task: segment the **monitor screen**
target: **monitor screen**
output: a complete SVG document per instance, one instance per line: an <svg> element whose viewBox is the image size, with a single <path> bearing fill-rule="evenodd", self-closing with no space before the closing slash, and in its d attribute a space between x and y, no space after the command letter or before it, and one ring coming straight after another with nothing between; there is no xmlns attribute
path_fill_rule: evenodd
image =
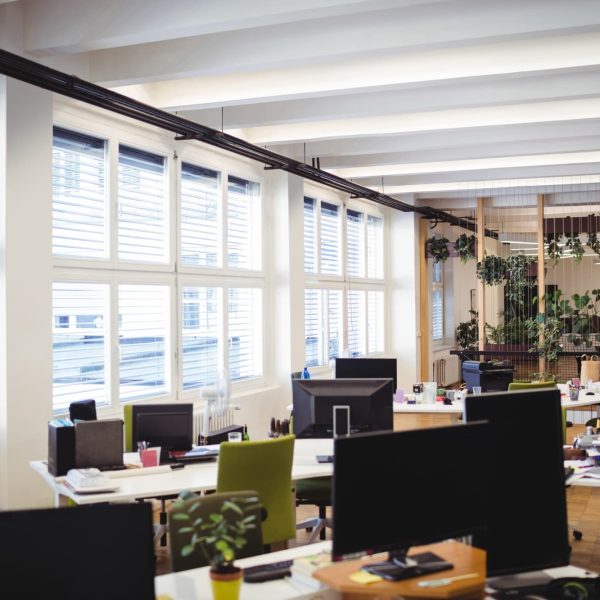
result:
<svg viewBox="0 0 600 600"><path fill-rule="evenodd" d="M390 562L401 566L405 563L407 550L412 546L432 543L473 533L485 527L487 519L489 460L488 423L483 422L413 430L364 434L336 439L334 443L333 496L333 554L336 560L358 553L390 552Z"/></svg>
<svg viewBox="0 0 600 600"><path fill-rule="evenodd" d="M132 440L133 448L137 449L138 442L147 442L149 446L161 446L161 461L168 461L168 451L176 451L191 450L193 442L193 403L170 403L168 404L137 404L132 407Z"/></svg>
<svg viewBox="0 0 600 600"><path fill-rule="evenodd" d="M335 378L393 378L393 390L396 391L397 387L397 358L335 358Z"/></svg>
<svg viewBox="0 0 600 600"><path fill-rule="evenodd" d="M2 567L2 582L6 589L17 590L16 595L20 598L84 598L88 600L155 600L154 577L155 562L153 539L152 508L150 503L112 504L36 509L0 511L0 563Z"/></svg>
<svg viewBox="0 0 600 600"><path fill-rule="evenodd" d="M349 416L346 409L337 409L335 413L337 417L336 430L338 434L354 433L370 431L393 430L393 385L391 379L321 379L301 380L294 379L292 383L293 399L293 431L297 438L332 438L334 429L334 407L349 407ZM349 420L350 432L346 431Z"/></svg>
<svg viewBox="0 0 600 600"><path fill-rule="evenodd" d="M488 533L474 537L474 544L487 550L487 574L491 576L537 570L569 564L569 551L566 498L562 446L562 418L559 389L492 392L467 397L465 401L465 419L469 421L485 419L489 421L492 444L492 454L489 468L492 472L490 502L491 513Z"/></svg>

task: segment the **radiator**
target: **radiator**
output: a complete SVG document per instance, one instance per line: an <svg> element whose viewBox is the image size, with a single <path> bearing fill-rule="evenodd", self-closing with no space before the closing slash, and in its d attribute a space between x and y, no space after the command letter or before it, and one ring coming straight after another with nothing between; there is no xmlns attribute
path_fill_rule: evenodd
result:
<svg viewBox="0 0 600 600"><path fill-rule="evenodd" d="M444 386L455 383L460 382L459 365L458 356L448 355L434 360L433 365L433 380L437 382L439 386Z"/></svg>
<svg viewBox="0 0 600 600"><path fill-rule="evenodd" d="M208 415L208 434L212 433L230 426L234 424L234 411L239 409L240 405L231 405L220 415L217 410ZM194 411L193 420L193 439L198 440L199 436L204 433L203 429L206 424L205 421L205 409Z"/></svg>

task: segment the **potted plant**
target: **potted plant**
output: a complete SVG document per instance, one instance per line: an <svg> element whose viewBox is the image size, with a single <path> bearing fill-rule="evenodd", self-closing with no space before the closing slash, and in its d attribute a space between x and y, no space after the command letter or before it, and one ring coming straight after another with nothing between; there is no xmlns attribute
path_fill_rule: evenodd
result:
<svg viewBox="0 0 600 600"><path fill-rule="evenodd" d="M459 257L462 262L466 262L476 258L475 251L476 253L476 239L474 234L468 236L464 233L459 235L457 239L454 243L454 247L457 252Z"/></svg>
<svg viewBox="0 0 600 600"><path fill-rule="evenodd" d="M477 263L476 272L478 278L483 281L483 283L490 286L493 285L499 285L505 280L507 267L505 259L499 256L493 255L486 255L483 260Z"/></svg>
<svg viewBox="0 0 600 600"><path fill-rule="evenodd" d="M448 247L449 241L447 238L443 237L436 238L434 235L426 240L426 251L428 256L432 257L435 263L444 262L448 258L450 253Z"/></svg>
<svg viewBox="0 0 600 600"><path fill-rule="evenodd" d="M460 322L459 323L456 328L456 338L459 349L476 349L478 342L478 312L471 309L469 312L471 316L470 321Z"/></svg>
<svg viewBox="0 0 600 600"><path fill-rule="evenodd" d="M224 494L210 494L207 498L183 491L174 502L174 509L171 514L174 535L185 536L185 541L179 550L183 558L199 551L210 566L210 576L214 600L237 600L242 578L242 569L234 564L235 559L240 550L246 545L248 532L260 526L257 522L257 514L261 508L257 495L241 492L238 498L235 493L229 494L217 502L213 501Z"/></svg>

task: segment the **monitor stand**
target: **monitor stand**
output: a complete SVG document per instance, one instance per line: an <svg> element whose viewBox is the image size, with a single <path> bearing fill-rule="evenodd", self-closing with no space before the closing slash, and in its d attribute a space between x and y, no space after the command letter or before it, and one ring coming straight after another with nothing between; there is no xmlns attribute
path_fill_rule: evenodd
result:
<svg viewBox="0 0 600 600"><path fill-rule="evenodd" d="M424 552L407 557L407 550L389 552L388 560L384 562L367 565L363 569L373 574L378 575L385 579L396 581L424 575L453 568L453 564L431 552Z"/></svg>
<svg viewBox="0 0 600 600"><path fill-rule="evenodd" d="M543 571L532 571L532 572L501 576L488 578L486 582L486 586L494 590L502 591L511 590L518 590L522 588L524 592L526 588L536 588L547 585L554 579Z"/></svg>

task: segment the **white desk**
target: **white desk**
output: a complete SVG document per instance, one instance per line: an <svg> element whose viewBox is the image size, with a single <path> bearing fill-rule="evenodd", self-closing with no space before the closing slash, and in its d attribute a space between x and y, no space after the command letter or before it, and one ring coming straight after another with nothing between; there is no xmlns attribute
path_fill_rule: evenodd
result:
<svg viewBox="0 0 600 600"><path fill-rule="evenodd" d="M142 469L106 472L107 476L118 478L119 489L110 493L77 494L64 483L64 477L55 477L49 474L46 461L32 461L30 465L46 482L54 492L56 506L66 505L69 498L78 504L90 504L104 502L131 502L139 499L175 496L185 489L197 492L203 492L216 489L217 479L217 461L210 461L202 463L186 464L185 468L174 470L166 470L162 467ZM316 454L333 454L333 439L299 439L295 441L292 480L333 475L333 463L317 463Z"/></svg>
<svg viewBox="0 0 600 600"><path fill-rule="evenodd" d="M271 599L284 600L306 600L310 599L329 600L341 600L341 594L331 589L322 589L316 590L282 579L261 583L242 583L240 600L267 600ZM168 595L174 600L194 600L211 597L209 574L209 566L155 577L155 585L156 595L163 594ZM331 546L330 540L318 543L302 546L239 560L235 563L241 567L247 567L259 564L294 558L324 550L330 550Z"/></svg>
<svg viewBox="0 0 600 600"><path fill-rule="evenodd" d="M437 401L432 403L409 404L405 402L400 403L396 402L393 403L393 413L423 414L447 414L451 415L452 421L456 421L465 408L463 402L455 401L452 405L447 405ZM561 395L561 405L568 409L595 405L600 403L600 393L595 393L588 396L585 390L580 390L578 400L574 401L570 400L567 395Z"/></svg>
<svg viewBox="0 0 600 600"><path fill-rule="evenodd" d="M329 588L312 590L300 584L292 583L288 580L282 579L267 582L250 584L242 583L240 600L342 600L344 594ZM209 566L195 569L162 575L155 578L155 589L157 597L162 594L168 596L173 600L194 600L211 597L209 573ZM332 548L330 540L317 543L293 548L281 551L238 560L236 564L242 568L264 563L268 563L297 557L322 551L328 551ZM568 566L545 570L547 574L555 578L564 577L592 577L596 575L578 567ZM486 595L486 599L491 597Z"/></svg>

